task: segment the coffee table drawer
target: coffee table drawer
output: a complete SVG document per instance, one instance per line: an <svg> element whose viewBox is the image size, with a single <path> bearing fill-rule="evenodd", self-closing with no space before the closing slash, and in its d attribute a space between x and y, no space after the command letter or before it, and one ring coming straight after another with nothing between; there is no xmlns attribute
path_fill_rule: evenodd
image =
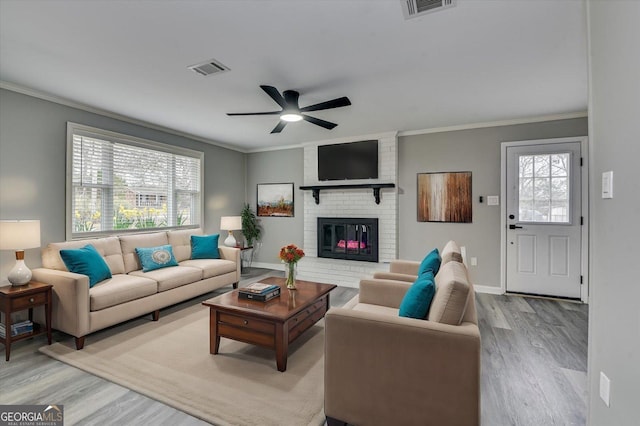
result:
<svg viewBox="0 0 640 426"><path fill-rule="evenodd" d="M294 325L291 326L294 327L289 330L289 335L288 340L290 344L293 341L298 337L305 331L311 327L317 322L322 319L326 312L326 310L323 306L323 308L317 310L310 315L305 318Z"/></svg>
<svg viewBox="0 0 640 426"><path fill-rule="evenodd" d="M290 321L290 327L295 327L299 323L303 321L315 312L320 309L326 309L326 298L322 298L300 312L293 317Z"/></svg>
<svg viewBox="0 0 640 426"><path fill-rule="evenodd" d="M224 313L220 313L218 318L220 323L228 324L239 327L257 331L264 333L275 334L274 324L270 322L249 318L242 317L230 314Z"/></svg>

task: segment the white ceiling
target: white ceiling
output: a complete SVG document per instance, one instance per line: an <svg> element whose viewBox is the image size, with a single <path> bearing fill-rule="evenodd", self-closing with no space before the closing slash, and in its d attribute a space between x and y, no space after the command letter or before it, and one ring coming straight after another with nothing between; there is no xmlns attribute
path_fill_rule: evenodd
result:
<svg viewBox="0 0 640 426"><path fill-rule="evenodd" d="M587 107L587 59L585 5L582 0L458 0L456 7L405 21L399 0L165 1L0 1L0 80L246 150L267 148L392 131L407 131L586 111ZM339 124L333 131L304 122L288 124L281 134L269 134L278 121L277 116L229 117L225 113L279 110L278 106L258 86L263 84L300 91L301 107L348 95L353 106L309 114ZM227 72L203 78L186 67L213 58L232 69Z"/></svg>

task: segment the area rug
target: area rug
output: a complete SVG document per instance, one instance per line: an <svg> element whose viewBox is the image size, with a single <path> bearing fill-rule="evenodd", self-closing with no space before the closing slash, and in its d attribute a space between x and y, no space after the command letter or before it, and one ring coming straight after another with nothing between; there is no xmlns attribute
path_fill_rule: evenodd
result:
<svg viewBox="0 0 640 426"><path fill-rule="evenodd" d="M274 351L222 338L218 355L209 354L209 309L198 303L193 306L165 313L157 323L141 318L117 327L89 335L84 350L76 351L73 339L40 348L40 352L68 364L133 390L216 425L319 425L324 423L323 404L323 372L324 328L322 320L298 338L289 348L287 371L277 372Z"/></svg>

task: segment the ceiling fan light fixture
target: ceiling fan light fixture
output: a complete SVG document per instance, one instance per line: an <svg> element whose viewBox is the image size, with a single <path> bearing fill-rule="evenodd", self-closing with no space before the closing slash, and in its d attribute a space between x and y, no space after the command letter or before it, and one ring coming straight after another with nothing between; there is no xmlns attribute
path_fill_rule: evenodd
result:
<svg viewBox="0 0 640 426"><path fill-rule="evenodd" d="M287 122L295 122L300 121L303 119L302 115L301 115L297 113L286 112L281 115L280 114L280 119Z"/></svg>

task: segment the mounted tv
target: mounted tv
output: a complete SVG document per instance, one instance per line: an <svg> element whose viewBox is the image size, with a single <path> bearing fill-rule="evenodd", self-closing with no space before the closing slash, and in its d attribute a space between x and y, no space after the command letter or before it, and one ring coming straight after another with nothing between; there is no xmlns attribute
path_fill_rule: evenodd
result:
<svg viewBox="0 0 640 426"><path fill-rule="evenodd" d="M340 180L371 179L378 179L378 140L367 140L356 142L339 144L323 145L318 146L318 177L319 181Z"/></svg>

